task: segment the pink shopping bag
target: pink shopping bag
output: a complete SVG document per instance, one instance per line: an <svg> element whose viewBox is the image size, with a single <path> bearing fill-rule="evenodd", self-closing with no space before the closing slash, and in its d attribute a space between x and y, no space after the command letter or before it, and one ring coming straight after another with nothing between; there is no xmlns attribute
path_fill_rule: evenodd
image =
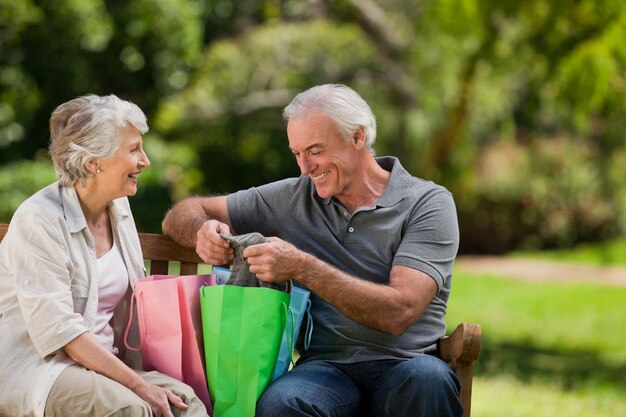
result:
<svg viewBox="0 0 626 417"><path fill-rule="evenodd" d="M128 349L141 351L143 369L147 371L155 370L184 382L193 388L197 396L205 405L211 416L213 412L212 405L207 385L203 354L204 350L202 334L202 328L199 293L201 287L216 285L216 276L212 275L194 275L178 276L154 275L137 280L134 295L137 305L139 328L141 341L138 349L125 344Z"/></svg>

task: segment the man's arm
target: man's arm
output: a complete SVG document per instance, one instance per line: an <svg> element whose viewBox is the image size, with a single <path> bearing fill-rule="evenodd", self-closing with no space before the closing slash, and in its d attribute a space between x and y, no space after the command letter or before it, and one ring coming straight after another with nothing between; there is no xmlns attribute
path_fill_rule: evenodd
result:
<svg viewBox="0 0 626 417"><path fill-rule="evenodd" d="M205 262L215 265L225 264L234 257L234 252L227 241L221 238L218 234L231 234L232 227L229 218L226 200L226 196L219 196L215 197L195 197L186 199L179 202L167 213L162 223L163 232L182 245L189 247L195 247L198 254Z"/></svg>
<svg viewBox="0 0 626 417"><path fill-rule="evenodd" d="M263 281L280 282L293 277L354 321L368 327L395 335L401 335L422 315L437 292L437 285L433 279L425 273L415 269L403 266L394 266L391 271L389 285L376 284L347 274L309 254L299 250L289 243L276 238L269 238L268 243L248 247L244 252L251 266L250 271Z"/></svg>
<svg viewBox="0 0 626 417"><path fill-rule="evenodd" d="M348 317L362 325L397 336L403 335L413 323L422 315L437 292L437 286L434 280L424 272L403 266L394 266L391 272L389 285L377 284L351 276L308 254L304 254L302 268L294 278L301 282Z"/></svg>

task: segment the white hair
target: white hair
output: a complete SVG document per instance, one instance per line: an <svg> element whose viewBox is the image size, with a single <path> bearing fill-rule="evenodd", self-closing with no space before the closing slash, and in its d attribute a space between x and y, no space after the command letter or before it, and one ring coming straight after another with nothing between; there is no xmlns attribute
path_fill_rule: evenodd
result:
<svg viewBox="0 0 626 417"><path fill-rule="evenodd" d="M60 105L54 110L50 118L50 138L49 153L53 162L59 182L64 186L72 186L78 181L84 184L84 180L93 174L86 168L86 163L93 161L105 161L120 149L123 130L130 124L143 134L148 131L148 127L145 115L139 107L133 103L121 99L114 95L103 96L91 95L86 95L71 100Z"/></svg>
<svg viewBox="0 0 626 417"><path fill-rule="evenodd" d="M302 117L312 111L319 111L323 112L332 118L336 124L343 138L350 141L359 127L363 128L365 135L365 147L373 154L373 148L376 138L376 119L370 107L360 95L347 86L339 84L325 84L316 86L298 94L283 110L283 118L287 122L291 119Z"/></svg>

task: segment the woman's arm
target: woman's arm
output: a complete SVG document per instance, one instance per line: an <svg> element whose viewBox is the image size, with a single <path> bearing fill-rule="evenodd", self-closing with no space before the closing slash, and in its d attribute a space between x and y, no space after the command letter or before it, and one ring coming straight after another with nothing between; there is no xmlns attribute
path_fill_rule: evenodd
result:
<svg viewBox="0 0 626 417"><path fill-rule="evenodd" d="M63 347L68 356L81 365L107 377L123 385L128 388L149 404L154 414L160 416L173 417L169 404L170 403L182 410L189 408L177 395L170 391L147 382L118 358L100 344L89 331L80 335Z"/></svg>

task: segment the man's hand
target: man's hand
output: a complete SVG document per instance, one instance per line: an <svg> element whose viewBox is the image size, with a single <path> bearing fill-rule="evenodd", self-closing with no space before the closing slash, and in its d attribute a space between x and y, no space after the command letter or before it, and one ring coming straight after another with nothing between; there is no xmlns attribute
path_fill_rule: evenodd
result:
<svg viewBox="0 0 626 417"><path fill-rule="evenodd" d="M214 220L208 220L202 224L197 233L196 251L203 261L213 265L224 265L230 263L234 257L234 251L230 245L230 243L221 237L220 234L230 235L230 229L227 224Z"/></svg>
<svg viewBox="0 0 626 417"><path fill-rule="evenodd" d="M145 382L140 384L133 389L134 392L147 403L149 404L155 417L174 417L171 411L170 403L182 410L186 410L188 407L178 395L167 389Z"/></svg>
<svg viewBox="0 0 626 417"><path fill-rule="evenodd" d="M268 237L266 243L258 244L250 246L244 250L243 254L250 265L250 272L254 273L260 280L266 282L281 283L286 281L295 276L302 265L301 259L302 252L290 243L275 237Z"/></svg>

